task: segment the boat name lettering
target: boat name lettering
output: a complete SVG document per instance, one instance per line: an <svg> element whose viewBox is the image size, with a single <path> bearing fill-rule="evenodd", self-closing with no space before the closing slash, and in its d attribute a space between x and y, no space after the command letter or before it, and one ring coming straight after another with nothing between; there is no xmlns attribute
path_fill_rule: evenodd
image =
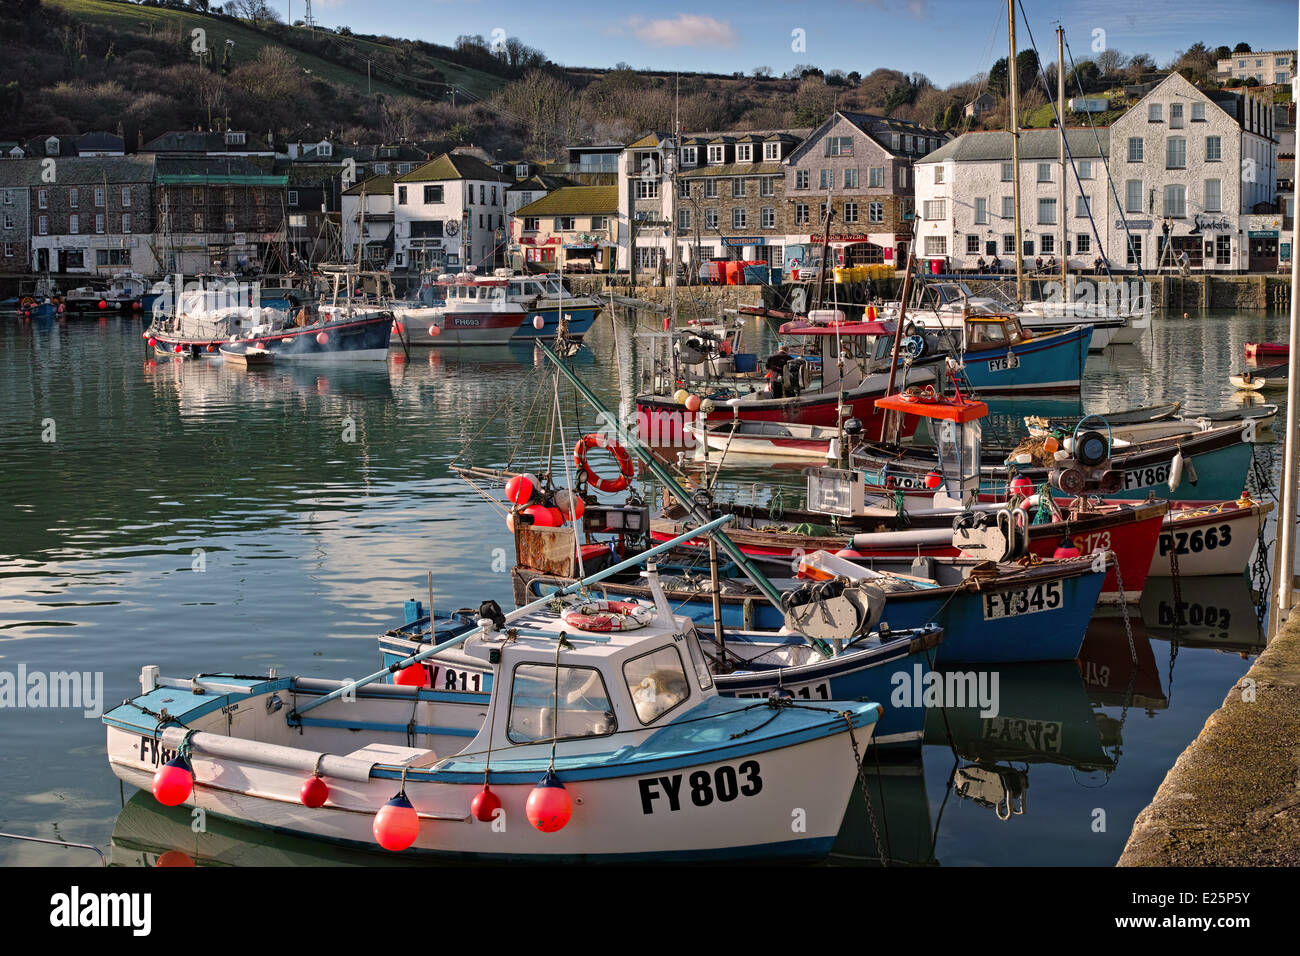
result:
<svg viewBox="0 0 1300 956"><path fill-rule="evenodd" d="M1174 609L1170 603L1161 600L1158 606L1158 619L1160 626L1170 627L1175 625L1184 626L1206 627L1225 631L1229 628L1231 617L1230 610L1225 607L1204 606L1196 603L1183 602L1178 605L1177 619L1175 619Z"/></svg>
<svg viewBox="0 0 1300 956"><path fill-rule="evenodd" d="M992 592L984 594L983 618L987 620L1036 613L1055 609L1061 607L1063 600L1062 585L1060 581L1050 581L1015 590Z"/></svg>
<svg viewBox="0 0 1300 956"><path fill-rule="evenodd" d="M449 667L444 669L439 665L426 665L430 672L430 688L439 690L439 680L441 672L443 685L441 689L451 691L465 691L482 692L482 672L466 670L458 670Z"/></svg>
<svg viewBox="0 0 1300 956"><path fill-rule="evenodd" d="M479 327L481 324L480 319L455 317L453 315L452 320L452 326L469 327Z"/></svg>
<svg viewBox="0 0 1300 956"><path fill-rule="evenodd" d="M819 681L821 682L799 685L785 685L784 689L790 692L794 697L807 700L831 700L829 681ZM745 693L737 693L736 697L751 698L766 698L770 695L768 690Z"/></svg>
<svg viewBox="0 0 1300 956"><path fill-rule="evenodd" d="M1164 532L1159 537L1159 556L1166 556L1174 549L1179 556L1228 546L1231 542L1231 529L1227 523L1216 527L1186 531Z"/></svg>
<svg viewBox="0 0 1300 956"><path fill-rule="evenodd" d="M1109 531L1104 530L1090 534L1077 536L1075 540L1081 552L1085 554L1089 554L1099 551L1111 551L1111 539Z"/></svg>
<svg viewBox="0 0 1300 956"><path fill-rule="evenodd" d="M1048 721L1010 717L998 717L983 719L983 739L1029 747L1039 752L1060 752L1062 745L1062 724L1057 721Z"/></svg>
<svg viewBox="0 0 1300 956"><path fill-rule="evenodd" d="M1124 477L1124 490L1130 490L1138 489L1166 482L1170 474L1171 461L1166 461L1159 464L1126 471Z"/></svg>
<svg viewBox="0 0 1300 956"><path fill-rule="evenodd" d="M662 797L666 798L668 808L672 813L681 809L683 800L683 783L686 783L686 795L695 807L707 807L715 801L730 802L741 796L756 796L763 788L759 762L750 759L736 767L726 764L718 766L714 771L696 770L683 781L683 774L642 778L638 782L643 814L650 815L656 810L655 801Z"/></svg>
<svg viewBox="0 0 1300 956"><path fill-rule="evenodd" d="M989 360L989 370L993 371L1012 370L1018 368L1020 364L1019 358L1014 353L1010 353L1002 358L994 358Z"/></svg>
<svg viewBox="0 0 1300 956"><path fill-rule="evenodd" d="M140 736L139 754L140 762L149 762L156 767L173 759L178 755L176 750L169 749L161 747L158 740L151 736Z"/></svg>

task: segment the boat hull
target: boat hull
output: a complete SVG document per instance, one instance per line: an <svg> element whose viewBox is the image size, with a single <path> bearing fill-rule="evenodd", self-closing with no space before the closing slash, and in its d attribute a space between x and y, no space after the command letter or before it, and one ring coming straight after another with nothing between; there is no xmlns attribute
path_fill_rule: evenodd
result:
<svg viewBox="0 0 1300 956"><path fill-rule="evenodd" d="M539 338L552 339L558 331L560 310L556 307L536 309L529 312L525 320L514 333L513 338L520 340L527 340ZM563 313L568 319L567 337L571 339L582 338L590 330L601 308L596 305L583 305L572 308L566 305L563 309ZM534 321L538 316L544 321L541 329L536 328Z"/></svg>
<svg viewBox="0 0 1300 956"><path fill-rule="evenodd" d="M331 363L387 360L392 325L392 316L384 315L343 320L250 337L239 340L258 345L273 353L275 362L294 362ZM191 339L167 332L154 332L155 350L160 355L216 358L225 340ZM326 337L322 343L317 337L323 333Z"/></svg>
<svg viewBox="0 0 1300 956"><path fill-rule="evenodd" d="M1150 570L1151 577L1172 577L1175 561L1179 577L1200 577L1240 575L1248 566L1272 503L1253 502L1243 505L1239 502L1225 502L1205 509L1173 509L1164 522Z"/></svg>
<svg viewBox="0 0 1300 956"><path fill-rule="evenodd" d="M962 359L970 385L982 394L1078 392L1086 363L1093 327L1084 325L1067 331L1039 335L1030 340L1016 343L1009 350L1019 363L1011 368L1007 349L984 349L966 352Z"/></svg>
<svg viewBox="0 0 1300 956"><path fill-rule="evenodd" d="M492 311L456 313L439 308L422 309L399 309L394 312L394 334L401 338L403 332L409 345L437 348L449 348L483 346L501 346L510 342L524 318L522 312Z"/></svg>

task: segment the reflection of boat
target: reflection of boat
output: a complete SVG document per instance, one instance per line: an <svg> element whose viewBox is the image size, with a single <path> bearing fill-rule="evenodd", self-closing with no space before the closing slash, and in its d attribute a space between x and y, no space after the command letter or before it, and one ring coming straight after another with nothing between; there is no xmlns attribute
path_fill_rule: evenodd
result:
<svg viewBox="0 0 1300 956"><path fill-rule="evenodd" d="M926 793L923 762L917 761L904 763L892 762L865 766L866 797L860 789L855 790L828 861L832 864L871 865L880 863L882 849L889 866L938 866L934 855L935 827L931 819L929 799ZM882 847L877 848L873 831L873 819Z"/></svg>
<svg viewBox="0 0 1300 956"><path fill-rule="evenodd" d="M1239 575L1200 578L1180 582L1180 600L1175 600L1173 578L1150 578L1140 606L1148 635L1166 640L1177 639L1181 646L1203 647L1246 653L1260 652L1265 645L1265 636L1257 615L1255 594L1247 577Z"/></svg>
<svg viewBox="0 0 1300 956"><path fill-rule="evenodd" d="M420 864L420 859L377 849L369 850L324 844L319 841L245 825L210 814L201 832L195 832L193 811L188 807L164 807L148 793L138 791L125 803L114 824L111 840L111 866L178 866L408 866Z"/></svg>
<svg viewBox="0 0 1300 956"><path fill-rule="evenodd" d="M1131 611L1127 617L1116 610L1106 609L1098 612L1091 620L1077 661L1089 697L1093 704L1101 706L1134 706L1144 708L1149 712L1168 707L1168 699L1162 687L1160 674L1143 620L1136 611Z"/></svg>
<svg viewBox="0 0 1300 956"><path fill-rule="evenodd" d="M997 670L997 716L983 716L978 706L931 708L927 711L925 743L947 747L950 733L952 745L961 759L983 763L1017 762L1067 764L1081 769L1110 771L1116 762L1103 750L1093 709L1075 661L1002 665Z"/></svg>

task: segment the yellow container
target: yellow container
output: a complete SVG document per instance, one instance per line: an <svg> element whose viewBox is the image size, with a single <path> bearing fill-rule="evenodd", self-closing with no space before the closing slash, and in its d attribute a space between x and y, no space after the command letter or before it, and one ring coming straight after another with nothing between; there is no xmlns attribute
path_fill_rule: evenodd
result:
<svg viewBox="0 0 1300 956"><path fill-rule="evenodd" d="M837 267L833 269L834 281L837 284L842 284L848 281L847 274L849 270L843 267Z"/></svg>

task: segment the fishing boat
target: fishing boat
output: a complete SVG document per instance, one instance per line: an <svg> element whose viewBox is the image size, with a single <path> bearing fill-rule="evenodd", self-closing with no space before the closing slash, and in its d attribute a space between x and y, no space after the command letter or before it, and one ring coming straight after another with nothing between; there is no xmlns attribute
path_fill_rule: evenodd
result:
<svg viewBox="0 0 1300 956"><path fill-rule="evenodd" d="M229 364L244 367L263 367L271 365L274 359L274 353L266 348L245 341L225 343L219 348L219 353L224 361Z"/></svg>
<svg viewBox="0 0 1300 956"><path fill-rule="evenodd" d="M1172 507L1163 525L1150 570L1154 577L1205 577L1243 573L1248 567L1268 515L1274 508L1273 502L1254 500L1244 493L1241 498L1199 507L1179 503Z"/></svg>
<svg viewBox="0 0 1300 956"><path fill-rule="evenodd" d="M837 428L847 417L858 419L866 436L880 436L883 417L873 405L889 386L895 327L878 321L848 322L839 310L816 310L807 319L782 325L780 334L809 343L805 347L819 354L821 371L817 385L811 385L812 371L804 355L794 354L783 365L779 384L756 377L747 383L732 382L718 386L709 384L696 388L680 383L674 370L664 370L656 376L656 390L637 396L639 438L654 447L683 445L685 424L701 413L707 423L729 419L774 422ZM936 355L907 365L897 376L911 383L931 382L944 357Z"/></svg>
<svg viewBox="0 0 1300 956"><path fill-rule="evenodd" d="M1229 375L1229 382L1239 390L1256 392L1272 389L1287 388L1289 376L1289 364L1282 363L1258 367L1253 370L1244 370L1239 373Z"/></svg>
<svg viewBox="0 0 1300 956"><path fill-rule="evenodd" d="M563 318L566 338L580 341L590 329L602 308L600 300L588 295L577 295L568 290L559 274L521 274L508 269L496 269L491 276L476 276L472 271L456 275L447 273L423 276L415 298L421 306L434 307L450 304L458 287L470 283L487 283L500 290L491 294L522 307L525 313L523 320L513 333L513 338L523 340L540 337L555 338ZM418 328L412 336L412 344L437 344L420 340Z"/></svg>
<svg viewBox="0 0 1300 956"><path fill-rule="evenodd" d="M819 859L830 850L861 772L860 759L881 709L875 702L730 699L718 694L689 620L657 614L636 630L589 632L572 616L535 603L505 615L495 612L452 641L494 669L491 692L454 692L376 683L389 669L359 681L204 674L179 680L159 677L156 666L141 670L142 693L104 715L110 767L124 782L153 791L162 803L199 807L209 814L320 839L463 860L604 863L706 859ZM806 811L806 829L791 831L791 807ZM407 658L401 670L416 665L439 650L435 646Z"/></svg>
<svg viewBox="0 0 1300 956"><path fill-rule="evenodd" d="M1078 391L1086 363L1092 329L1091 325L1077 325L1061 331L1038 333L1027 332L1016 315L1009 314L968 315L962 320L960 341L961 359L969 386L984 395L1015 393L1045 393Z"/></svg>
<svg viewBox="0 0 1300 956"><path fill-rule="evenodd" d="M825 459L831 453L832 443L839 440L841 434L839 429L832 427L761 421L741 421L721 422L711 427L702 422L689 422L684 425L684 432L692 439L698 457L705 447L721 452L766 457L812 459Z"/></svg>
<svg viewBox="0 0 1300 956"><path fill-rule="evenodd" d="M1246 342L1244 346L1245 359L1249 362L1255 362L1289 358L1289 343L1253 342Z"/></svg>
<svg viewBox="0 0 1300 956"><path fill-rule="evenodd" d="M132 272L122 272L113 276L107 284L101 287L87 285L76 288L67 293L64 303L68 312L138 312L142 310L143 299L150 287L140 274Z"/></svg>
<svg viewBox="0 0 1300 956"><path fill-rule="evenodd" d="M514 337L529 313L526 305L507 296L509 279L478 277L468 272L458 276L444 275L438 277L437 285L441 288L441 304L429 305L394 301L392 305L394 319L410 344L439 348L505 345Z"/></svg>

